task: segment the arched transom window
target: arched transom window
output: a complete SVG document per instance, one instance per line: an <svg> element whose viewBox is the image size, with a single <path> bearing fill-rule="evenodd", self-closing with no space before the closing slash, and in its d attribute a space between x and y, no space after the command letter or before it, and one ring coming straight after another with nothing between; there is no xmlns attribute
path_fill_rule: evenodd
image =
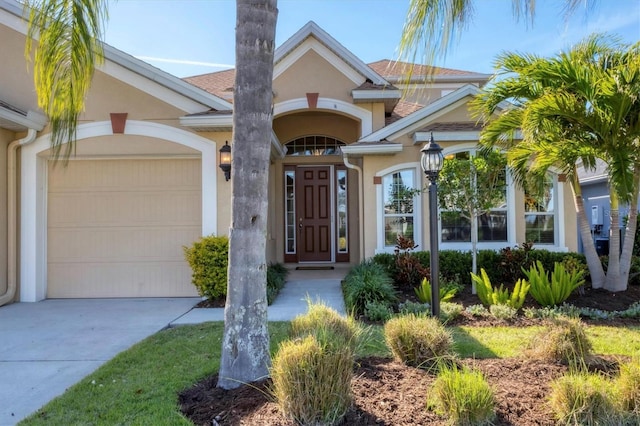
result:
<svg viewBox="0 0 640 426"><path fill-rule="evenodd" d="M285 144L287 151L286 156L315 156L342 155L341 148L345 143L331 137L325 136L314 135L297 138Z"/></svg>

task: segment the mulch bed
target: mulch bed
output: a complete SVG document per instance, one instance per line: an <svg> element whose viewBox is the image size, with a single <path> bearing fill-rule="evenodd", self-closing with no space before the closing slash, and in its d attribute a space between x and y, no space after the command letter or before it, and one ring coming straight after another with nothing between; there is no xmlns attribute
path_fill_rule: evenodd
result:
<svg viewBox="0 0 640 426"><path fill-rule="evenodd" d="M374 425L447 425L446 419L426 409L426 398L430 385L435 379L434 375L389 359L375 358L364 358L357 361L352 387L354 401L341 424L345 426ZM497 404L497 425L527 426L556 424L546 403L549 393L550 382L568 370L566 366L523 357L500 359L463 359L461 363L481 370L495 391ZM179 394L179 404L183 413L197 425L257 425L290 426L295 424L281 416L269 393L270 380L266 380L226 391L216 387L217 376L213 375ZM595 290L585 290L584 295L574 295L568 302L576 306L589 307L610 311L623 310L635 302L640 301L640 286L630 286L626 292L617 293ZM493 325L526 326L537 322L523 317L507 322L495 320L478 320L464 315L455 323L480 326ZM627 320L587 321L604 325L640 325L639 319ZM613 357L596 361L597 368L606 371L617 367ZM463 293L456 301L466 306L479 303L477 297Z"/></svg>

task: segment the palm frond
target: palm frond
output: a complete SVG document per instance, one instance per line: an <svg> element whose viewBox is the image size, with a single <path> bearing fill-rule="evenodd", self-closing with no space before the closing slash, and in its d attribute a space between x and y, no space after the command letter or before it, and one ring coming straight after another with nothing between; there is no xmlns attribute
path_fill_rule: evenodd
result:
<svg viewBox="0 0 640 426"><path fill-rule="evenodd" d="M50 120L52 136L51 142L53 157L58 160L65 142L64 158L68 159L74 149L78 119L85 106L85 98L89 90L96 64L102 62L102 46L100 42L107 13L107 0L29 0L26 5L29 9L29 27L25 55L30 60L34 45L32 40L38 39L34 57L34 78L39 107L46 113Z"/></svg>

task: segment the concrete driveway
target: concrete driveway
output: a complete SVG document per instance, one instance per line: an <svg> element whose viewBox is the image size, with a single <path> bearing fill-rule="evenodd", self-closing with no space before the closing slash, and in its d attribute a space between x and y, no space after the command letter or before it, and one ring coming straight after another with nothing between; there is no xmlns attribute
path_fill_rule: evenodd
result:
<svg viewBox="0 0 640 426"><path fill-rule="evenodd" d="M14 425L77 382L115 355L148 336L162 329L189 311L200 300L196 298L176 299L107 299L47 300L36 303L19 303L0 307L0 426Z"/></svg>

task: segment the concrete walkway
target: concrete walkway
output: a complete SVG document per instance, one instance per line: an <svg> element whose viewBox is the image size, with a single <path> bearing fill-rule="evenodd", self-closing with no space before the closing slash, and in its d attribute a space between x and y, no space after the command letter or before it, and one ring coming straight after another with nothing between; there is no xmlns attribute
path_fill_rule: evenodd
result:
<svg viewBox="0 0 640 426"><path fill-rule="evenodd" d="M193 309L199 298L175 299L55 299L34 303L17 303L0 307L0 426L14 425L96 369L117 354L150 335L168 326L223 320L223 309ZM285 287L268 311L269 321L287 321L307 311L306 298L321 300L341 313L345 312L339 283L346 270L292 271Z"/></svg>

